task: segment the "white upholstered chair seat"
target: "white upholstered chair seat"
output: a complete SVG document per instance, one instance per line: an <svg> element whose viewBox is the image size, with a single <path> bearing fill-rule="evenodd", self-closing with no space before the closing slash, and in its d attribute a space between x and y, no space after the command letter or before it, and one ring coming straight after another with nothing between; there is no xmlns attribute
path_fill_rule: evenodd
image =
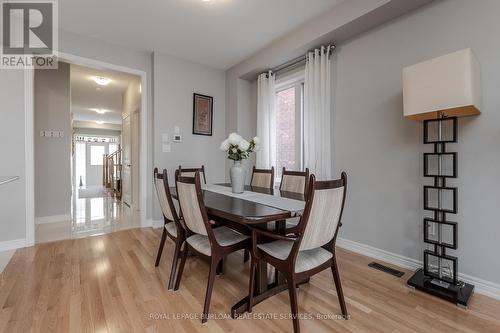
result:
<svg viewBox="0 0 500 333"><path fill-rule="evenodd" d="M167 232L171 235L175 237L177 237L177 228L174 222L171 222L164 225L164 226Z"/></svg>
<svg viewBox="0 0 500 333"><path fill-rule="evenodd" d="M330 252L320 247L315 249L299 251L296 259L295 268L295 274L313 269L328 261L334 255ZM284 240L278 240L269 243L256 245L259 249L276 258L281 260L285 260L292 250L293 242Z"/></svg>
<svg viewBox="0 0 500 333"><path fill-rule="evenodd" d="M227 227L222 226L212 229L217 242L221 246L229 246L240 242L250 237L237 232ZM187 243L199 252L207 256L211 256L211 248L208 236L199 234L195 234L187 238Z"/></svg>

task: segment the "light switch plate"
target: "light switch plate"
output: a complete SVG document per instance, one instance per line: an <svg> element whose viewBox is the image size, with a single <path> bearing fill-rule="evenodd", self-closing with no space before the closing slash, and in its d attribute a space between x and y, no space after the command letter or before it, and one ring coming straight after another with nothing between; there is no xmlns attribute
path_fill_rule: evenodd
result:
<svg viewBox="0 0 500 333"><path fill-rule="evenodd" d="M429 228L428 232L430 236L436 236L437 231L436 228L437 227L436 223L433 223L428 225L428 230Z"/></svg>
<svg viewBox="0 0 500 333"><path fill-rule="evenodd" d="M179 134L180 132L180 127L179 126L175 126L174 128L174 132L175 134Z"/></svg>
<svg viewBox="0 0 500 333"><path fill-rule="evenodd" d="M162 141L165 142L169 142L169 137L168 133L163 133L162 136Z"/></svg>

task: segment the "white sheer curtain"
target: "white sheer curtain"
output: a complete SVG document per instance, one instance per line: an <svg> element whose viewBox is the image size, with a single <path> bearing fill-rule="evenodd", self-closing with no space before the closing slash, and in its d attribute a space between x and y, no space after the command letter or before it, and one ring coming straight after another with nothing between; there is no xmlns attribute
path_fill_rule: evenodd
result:
<svg viewBox="0 0 500 333"><path fill-rule="evenodd" d="M261 141L260 149L256 155L256 164L258 168L270 168L276 160L276 131L275 124L276 120L275 93L275 75L270 71L259 75L258 80L258 92L257 115L257 135Z"/></svg>
<svg viewBox="0 0 500 333"><path fill-rule="evenodd" d="M328 46L309 52L306 56L304 91L304 157L305 167L308 167L312 173L316 175L317 179L331 179L332 171L331 122L331 65L330 54L334 46Z"/></svg>

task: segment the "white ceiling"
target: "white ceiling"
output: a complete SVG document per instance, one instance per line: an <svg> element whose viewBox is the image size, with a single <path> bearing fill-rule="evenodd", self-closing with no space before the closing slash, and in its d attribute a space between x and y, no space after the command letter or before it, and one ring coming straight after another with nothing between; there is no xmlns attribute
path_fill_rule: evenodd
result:
<svg viewBox="0 0 500 333"><path fill-rule="evenodd" d="M71 67L71 103L73 119L77 121L91 122L102 121L108 124L121 124L122 120L122 109L123 95L129 84L134 80L140 80L135 76L119 72L94 69L72 64ZM110 78L112 81L106 86L101 86L92 80L93 76ZM94 109L103 109L107 112L103 114L97 113Z"/></svg>
<svg viewBox="0 0 500 333"><path fill-rule="evenodd" d="M199 0L65 0L59 2L59 28L75 33L92 37L140 51L156 51L173 55L218 68L227 69L245 59L277 38L345 0L211 0L207 2Z"/></svg>

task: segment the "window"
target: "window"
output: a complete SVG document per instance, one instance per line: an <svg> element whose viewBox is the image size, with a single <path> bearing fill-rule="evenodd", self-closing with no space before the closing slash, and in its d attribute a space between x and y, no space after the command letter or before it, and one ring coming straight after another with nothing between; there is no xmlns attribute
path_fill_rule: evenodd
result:
<svg viewBox="0 0 500 333"><path fill-rule="evenodd" d="M112 154L118 150L118 144L114 144L110 143L109 146L108 151L109 149L109 153L110 155Z"/></svg>
<svg viewBox="0 0 500 333"><path fill-rule="evenodd" d="M293 170L302 170L303 166L303 92L303 73L299 73L282 80L277 80L276 89L276 160L274 164L276 170L275 175L278 183L281 179L282 168Z"/></svg>
<svg viewBox="0 0 500 333"><path fill-rule="evenodd" d="M103 156L105 153L105 149L104 145L92 145L90 147L91 166L103 165Z"/></svg>

